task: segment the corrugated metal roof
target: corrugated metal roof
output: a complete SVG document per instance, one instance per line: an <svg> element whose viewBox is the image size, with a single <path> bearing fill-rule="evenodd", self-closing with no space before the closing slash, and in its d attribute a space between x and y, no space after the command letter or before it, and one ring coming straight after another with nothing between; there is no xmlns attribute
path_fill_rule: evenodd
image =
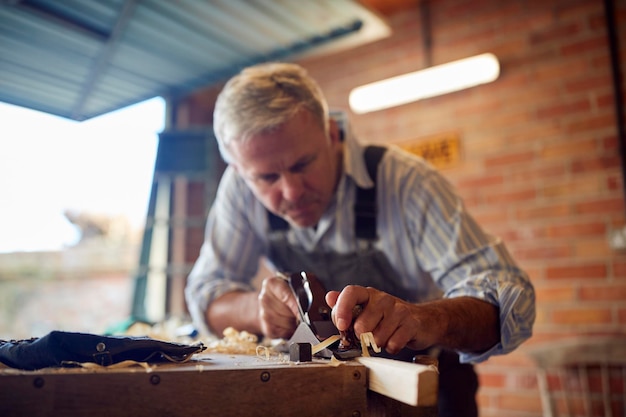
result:
<svg viewBox="0 0 626 417"><path fill-rule="evenodd" d="M157 96L176 97L221 81L250 64L269 60L290 59L298 55L328 51L356 45L387 36L390 30L380 18L356 2L349 0L31 0L0 0L0 101L49 113L76 120L84 120Z"/></svg>

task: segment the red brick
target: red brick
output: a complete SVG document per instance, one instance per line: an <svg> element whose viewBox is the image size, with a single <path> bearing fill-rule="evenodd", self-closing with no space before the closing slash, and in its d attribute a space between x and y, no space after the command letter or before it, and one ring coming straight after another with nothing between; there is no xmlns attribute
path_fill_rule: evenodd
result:
<svg viewBox="0 0 626 417"><path fill-rule="evenodd" d="M608 258L612 257L614 251L610 247L606 236L600 236L595 238L590 237L585 239L577 239L572 242L573 252L573 257L579 260Z"/></svg>
<svg viewBox="0 0 626 417"><path fill-rule="evenodd" d="M619 150L619 140L615 132L601 139L602 141L602 146L603 150L610 151L613 153Z"/></svg>
<svg viewBox="0 0 626 417"><path fill-rule="evenodd" d="M501 394L498 399L498 406L503 410L510 410L520 412L520 411L536 413L540 413L542 410L541 403L538 392L532 393L521 393L507 392Z"/></svg>
<svg viewBox="0 0 626 417"><path fill-rule="evenodd" d="M569 93L574 93L587 92L597 88L599 89L610 88L612 81L611 73L608 70L604 73L600 74L596 74L590 75L584 78L571 81L565 82L565 90Z"/></svg>
<svg viewBox="0 0 626 417"><path fill-rule="evenodd" d="M623 213L625 210L624 201L622 197L616 197L618 198L602 199L594 201L589 201L578 203L574 206L575 212L583 214L602 214L618 212Z"/></svg>
<svg viewBox="0 0 626 417"><path fill-rule="evenodd" d="M552 244L550 245L535 245L525 248L518 248L516 251L516 259L521 260L546 260L572 257L572 248L568 245L562 245Z"/></svg>
<svg viewBox="0 0 626 417"><path fill-rule="evenodd" d="M519 203L523 201L535 200L537 194L534 189L519 189L513 191L494 193L484 198L485 202L489 204L502 204Z"/></svg>
<svg viewBox="0 0 626 417"><path fill-rule="evenodd" d="M532 267L524 263L520 263L525 272L527 273L530 278L532 282L536 282L544 280L545 269L542 267Z"/></svg>
<svg viewBox="0 0 626 417"><path fill-rule="evenodd" d="M571 163L571 171L575 174L609 170L614 170L622 165L619 155L592 155L592 156L581 154L581 159L574 159Z"/></svg>
<svg viewBox="0 0 626 417"><path fill-rule="evenodd" d="M561 218L572 213L569 203L560 203L562 204L546 205L535 207L525 207L523 206L516 208L515 212L517 220L525 220L554 219Z"/></svg>
<svg viewBox="0 0 626 417"><path fill-rule="evenodd" d="M621 174L617 174L613 175L609 175L607 178L606 185L608 190L613 191L621 191L623 188L623 179Z"/></svg>
<svg viewBox="0 0 626 417"><path fill-rule="evenodd" d="M596 105L599 109L603 109L610 110L615 108L615 97L614 93L608 93L606 94L599 94L595 97L595 101Z"/></svg>
<svg viewBox="0 0 626 417"><path fill-rule="evenodd" d="M558 267L553 266L546 268L546 278L550 280L553 279L599 279L607 277L607 269L605 264L585 264L583 265L570 265Z"/></svg>
<svg viewBox="0 0 626 417"><path fill-rule="evenodd" d="M612 322L612 313L610 308L559 308L552 312L552 321L556 324L570 324L574 325L593 324L607 324Z"/></svg>
<svg viewBox="0 0 626 417"><path fill-rule="evenodd" d="M566 286L552 287L535 286L535 291L536 295L537 303L548 303L564 301L575 301L577 298L578 290L571 285Z"/></svg>
<svg viewBox="0 0 626 417"><path fill-rule="evenodd" d="M570 116L574 114L588 113L591 108L591 102L587 99L575 101L566 103L560 102L549 106L545 106L539 109L536 114L538 119L551 119L557 117Z"/></svg>
<svg viewBox="0 0 626 417"><path fill-rule="evenodd" d="M578 176L571 180L554 184L546 184L540 187L541 195L550 199L560 198L568 196L595 195L597 194L603 183L604 177L588 175L590 176Z"/></svg>
<svg viewBox="0 0 626 417"><path fill-rule="evenodd" d="M544 161L539 165L535 167L530 171L518 171L508 174L510 175L506 184L510 184L513 186L518 186L517 183L523 184L524 183L530 183L534 184L538 182L543 183L553 180L557 180L568 175L568 171L560 158L556 163L547 163Z"/></svg>
<svg viewBox="0 0 626 417"><path fill-rule="evenodd" d="M494 373L482 372L478 374L481 387L490 388L501 388L505 386L506 376L502 373Z"/></svg>
<svg viewBox="0 0 626 417"><path fill-rule="evenodd" d="M530 43L535 46L539 46L543 43L551 43L578 33L581 31L581 22L570 22L563 25L552 25L545 28L541 31L536 31L530 35Z"/></svg>
<svg viewBox="0 0 626 417"><path fill-rule="evenodd" d="M626 278L626 260L621 257L622 258L617 258L613 261L611 266L612 266L613 275L615 278L619 278L621 279Z"/></svg>
<svg viewBox="0 0 626 417"><path fill-rule="evenodd" d="M590 65L587 61L580 60L572 62L571 60L548 60L543 63L545 64L534 67L532 71L532 79L543 87L547 85L550 88L558 88L559 93L562 94L561 83L563 80L563 74L567 72L568 78L577 78L583 76L588 76L590 69ZM553 94L548 95L542 98L551 97L559 97Z"/></svg>
<svg viewBox="0 0 626 417"><path fill-rule="evenodd" d="M606 234L606 224L599 222L568 224L551 226L546 228L546 232L547 236L557 238L579 238L597 236Z"/></svg>
<svg viewBox="0 0 626 417"><path fill-rule="evenodd" d="M557 158L565 158L573 156L583 156L594 155L600 147L600 141L593 139L585 139L583 140L572 141L570 140L550 143L544 145L540 154L542 159Z"/></svg>
<svg viewBox="0 0 626 417"><path fill-rule="evenodd" d="M493 232L491 225L496 224L503 224L509 222L509 216L506 210L496 208L496 209L486 206L481 207L472 209L472 214L478 223L489 229Z"/></svg>
<svg viewBox="0 0 626 417"><path fill-rule="evenodd" d="M614 284L616 285L594 286L585 286L580 289L580 298L584 301L626 301L626 284Z"/></svg>
<svg viewBox="0 0 626 417"><path fill-rule="evenodd" d="M458 183L458 188L461 189L467 188L470 189L475 189L479 188L486 187L503 184L503 179L502 175L484 175L486 176L469 177L463 180Z"/></svg>
<svg viewBox="0 0 626 417"><path fill-rule="evenodd" d="M608 45L607 39L605 34L602 34L594 38L588 39L570 44L561 48L561 52L563 56L574 55L582 55L589 52L607 51L604 53L608 53Z"/></svg>
<svg viewBox="0 0 626 417"><path fill-rule="evenodd" d="M534 159L535 155L534 151L527 151L523 152L519 152L504 154L497 156L489 157L485 158L484 164L486 168L491 168L504 166L509 167L512 165L528 163Z"/></svg>
<svg viewBox="0 0 626 417"><path fill-rule="evenodd" d="M615 117L613 112L609 112L607 113L598 113L600 114L591 113L586 117L575 117L563 121L564 129L568 134L577 135L588 133L600 132L603 133L614 130L615 123Z"/></svg>
<svg viewBox="0 0 626 417"><path fill-rule="evenodd" d="M590 16L603 16L603 11L602 4L598 2L574 2L570 1L555 5L554 7L557 20L588 20Z"/></svg>
<svg viewBox="0 0 626 417"><path fill-rule="evenodd" d="M515 351L506 355L492 356L489 360L485 365L488 365L490 370L499 367L521 369L526 369L535 367L535 362L526 354L521 351L521 348Z"/></svg>
<svg viewBox="0 0 626 417"><path fill-rule="evenodd" d="M537 239L545 238L546 234L546 228L542 227L518 227L520 228L507 230L498 234L504 239L505 242L512 242L514 245L516 241L522 242L531 242Z"/></svg>

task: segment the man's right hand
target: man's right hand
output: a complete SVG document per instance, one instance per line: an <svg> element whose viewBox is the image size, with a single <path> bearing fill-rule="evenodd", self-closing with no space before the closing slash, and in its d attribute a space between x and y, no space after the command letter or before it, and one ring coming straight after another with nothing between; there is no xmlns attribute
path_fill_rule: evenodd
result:
<svg viewBox="0 0 626 417"><path fill-rule="evenodd" d="M259 320L262 333L266 336L272 338L282 338L286 339L292 336L297 326L299 314L297 303L293 294L290 289L289 285L284 279L274 276L263 279L261 290L258 296L259 310Z"/></svg>

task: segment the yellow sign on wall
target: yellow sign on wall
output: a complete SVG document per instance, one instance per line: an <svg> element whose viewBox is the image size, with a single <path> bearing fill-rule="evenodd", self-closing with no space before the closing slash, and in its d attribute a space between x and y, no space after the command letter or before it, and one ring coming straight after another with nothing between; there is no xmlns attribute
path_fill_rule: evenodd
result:
<svg viewBox="0 0 626 417"><path fill-rule="evenodd" d="M402 148L425 159L430 163L438 168L444 168L452 166L456 164L460 161L460 141L458 133L443 133L440 134L399 143L397 145Z"/></svg>

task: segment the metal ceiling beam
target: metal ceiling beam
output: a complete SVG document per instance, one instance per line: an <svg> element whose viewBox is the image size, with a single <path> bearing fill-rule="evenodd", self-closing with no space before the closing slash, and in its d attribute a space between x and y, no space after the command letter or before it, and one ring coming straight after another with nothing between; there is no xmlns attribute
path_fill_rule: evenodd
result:
<svg viewBox="0 0 626 417"><path fill-rule="evenodd" d="M244 60L237 65L232 65L203 75L188 82L184 85L177 86L164 93L175 100L202 86L214 84L221 82L234 75L244 68L248 66L265 62L287 59L289 57L306 52L314 48L359 31L363 26L363 21L357 19L343 26L335 28L327 33L315 35L296 43L292 44L287 47L277 49L266 54L260 54L254 57Z"/></svg>
<svg viewBox="0 0 626 417"><path fill-rule="evenodd" d="M61 13L57 10L50 7L45 3L34 0L24 0L8 1L4 0L3 3L15 6L17 6L26 11L41 18L67 28L76 32L79 32L100 41L105 41L110 37L110 33L103 31L84 22L76 19L71 16Z"/></svg>
<svg viewBox="0 0 626 417"><path fill-rule="evenodd" d="M80 95L71 113L73 118L77 120L83 120L82 110L87 100L94 88L97 81L105 70L113 53L116 49L120 41L120 39L130 21L136 6L138 0L126 0L123 5L121 11L111 34L104 44L102 49L90 71L88 76L81 90Z"/></svg>
<svg viewBox="0 0 626 417"><path fill-rule="evenodd" d="M116 0L0 0L0 100L78 121L89 119L159 95L176 98L212 84L220 83L246 66L265 61L291 59L311 53L330 53L379 39L389 34L388 27L382 19L352 0L313 0L302 2L287 0Z"/></svg>

